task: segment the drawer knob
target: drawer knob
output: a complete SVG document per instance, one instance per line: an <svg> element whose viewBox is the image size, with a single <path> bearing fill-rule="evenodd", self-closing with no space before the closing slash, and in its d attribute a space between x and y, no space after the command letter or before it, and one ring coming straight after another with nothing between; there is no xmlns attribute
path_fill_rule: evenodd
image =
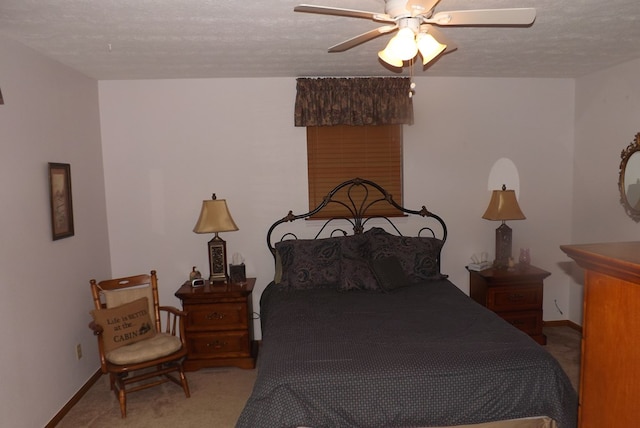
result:
<svg viewBox="0 0 640 428"><path fill-rule="evenodd" d="M225 317L224 313L223 313L214 312L209 314L205 317L209 320L221 320Z"/></svg>
<svg viewBox="0 0 640 428"><path fill-rule="evenodd" d="M227 342L217 340L212 343L207 343L207 347L212 347L216 349L220 349L227 345Z"/></svg>

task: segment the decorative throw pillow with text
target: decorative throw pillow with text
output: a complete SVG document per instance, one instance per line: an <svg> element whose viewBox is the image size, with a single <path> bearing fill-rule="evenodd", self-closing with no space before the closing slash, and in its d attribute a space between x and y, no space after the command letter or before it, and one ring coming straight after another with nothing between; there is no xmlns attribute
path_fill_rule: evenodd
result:
<svg viewBox="0 0 640 428"><path fill-rule="evenodd" d="M116 307L91 311L94 321L103 328L103 339L105 354L120 347L154 337L156 333L152 323L149 311L148 299L144 297Z"/></svg>

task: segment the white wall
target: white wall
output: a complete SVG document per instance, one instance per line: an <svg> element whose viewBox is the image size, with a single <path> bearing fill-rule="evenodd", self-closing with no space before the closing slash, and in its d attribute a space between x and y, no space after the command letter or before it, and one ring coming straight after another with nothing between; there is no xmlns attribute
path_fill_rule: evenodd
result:
<svg viewBox="0 0 640 428"><path fill-rule="evenodd" d="M631 241L640 240L640 225L627 216L620 202L618 183L621 153L634 139L640 128L640 60L635 60L576 80L576 138L574 160L574 190L573 194L572 243ZM574 278L570 285L571 300L581 301L582 296L582 271L571 262L567 262L569 272L573 272ZM582 308L578 307L578 312L572 314L571 319L581 319Z"/></svg>
<svg viewBox="0 0 640 428"><path fill-rule="evenodd" d="M87 327L91 305L87 280L158 269L163 302L179 305L173 294L194 264L207 272L206 243L211 237L192 233L201 201L214 192L227 200L240 231L224 234L230 253L241 252L246 258L248 275L259 277L255 300L273 275L272 261L264 243L268 225L291 209L297 212L307 211L305 129L292 127L295 79L218 79L96 82L1 36L0 86L6 103L0 107L1 152L4 167L0 171L0 231L4 243L0 248L0 319L4 346L0 358L4 386L0 391L0 413L5 426L42 426L51 419L98 367L95 341ZM416 78L415 125L405 127L405 205L417 208L423 204L447 220L450 235L444 251L443 269L460 288L468 292L468 278L464 266L473 252L493 252L495 223L480 219L489 199L488 179L493 162L506 156L518 167L520 204L528 219L509 223L514 231L514 253L521 247L531 247L533 263L553 273L545 282L545 320L567 319L581 324L581 273L558 248L560 244L638 239L639 229L620 206L617 186L620 152L634 139L640 108L640 59L579 79L510 79ZM51 242L46 162L71 163L76 235L70 238ZM75 358L75 343L81 343L85 356L79 362Z"/></svg>
<svg viewBox="0 0 640 428"><path fill-rule="evenodd" d="M91 301L89 278L108 275L110 270L99 125L97 82L41 56L21 45L0 36L0 85L6 105L0 105L0 154L2 161L0 172L0 234L2 241L0 248L0 306L1 342L0 361L2 384L0 391L0 425L10 427L43 427L69 400L97 369L98 358L95 339L89 328ZM62 162L71 164L72 190L75 223L75 236L52 242L47 162ZM85 355L76 361L75 346L80 343Z"/></svg>
<svg viewBox="0 0 640 428"><path fill-rule="evenodd" d="M290 208L297 212L307 211L306 130L293 127L294 78L235 79L104 81L99 83L106 191L113 275L120 276L156 268L160 276L161 299L167 304L180 304L173 294L195 264L204 273L208 271L206 244L211 237L192 233L201 202L215 192L219 198L226 198L240 231L222 234L228 245L229 256L236 251L245 255L248 275L259 278L254 298L256 310L259 294L273 276L273 263L265 243L266 230L275 220L284 216ZM572 79L507 79L417 78L417 91L414 99L415 125L404 127L405 206L418 208L423 204L447 220L450 236L444 251L443 271L462 289L468 292L468 274L464 268L473 252L488 251L493 259L495 229L499 224L481 219L491 194L487 184L493 163L506 156L516 164L520 178L520 204L528 220L509 223L514 231L514 253L521 247L530 247L534 264L553 273L545 282L545 320L564 319L570 305L567 280L559 265L564 256L558 245L571 241L571 217L574 86ZM562 316L555 307L554 300L564 312Z"/></svg>
<svg viewBox="0 0 640 428"><path fill-rule="evenodd" d="M0 357L5 388L0 391L2 422L16 426L42 426L60 409L97 368L95 341L86 326L91 305L87 282L91 277L101 278L158 269L163 302L180 305L173 294L194 265L207 272L206 243L211 237L192 233L201 201L214 192L227 200L240 231L224 234L230 253L239 252L245 255L248 275L259 277L254 302L273 275L272 261L264 243L267 227L291 209L298 213L307 210L305 129L292 127L296 79L210 79L95 82L5 38L0 38L0 66L1 86L6 104L0 107L2 170L0 225L4 245L0 247L0 281L4 293L0 306L3 343L19 343L18 347L4 347ZM460 288L468 292L468 277L464 267L473 252L488 251L493 258L495 223L480 219L491 194L488 183L491 166L502 157L514 161L519 173L519 202L528 219L509 223L514 231L514 253L521 247L531 247L533 263L553 273L545 282L545 320L568 319L581 324L581 273L558 248L561 244L638 239L638 225L627 217L619 203L617 186L620 152L635 138L640 107L640 59L577 80L545 79L416 78L415 124L404 128L405 170L405 205L417 208L423 204L447 220L450 235L444 251L443 269ZM76 236L51 242L46 162L71 163ZM75 344L80 342L86 355L79 362L75 358Z"/></svg>
<svg viewBox="0 0 640 428"><path fill-rule="evenodd" d="M468 275L464 268L473 252L488 251L493 260L495 245L495 230L500 224L481 219L491 197L488 185L491 168L498 159L507 158L513 161L519 172L519 202L527 220L507 222L513 230L513 255L517 258L520 248L529 247L533 264L552 273L545 281L544 320L565 319L569 305L566 279L559 263L564 254L557 247L570 237L573 135L573 110L574 88L572 79L517 79L417 78L417 93L414 100L417 124L405 128L405 187L410 197L416 192L415 201L428 200L432 210L440 213L448 223L451 235L444 251L443 271L450 274L453 282L468 293ZM556 300L564 314L560 314L555 305ZM513 188L513 183L506 181L507 187Z"/></svg>

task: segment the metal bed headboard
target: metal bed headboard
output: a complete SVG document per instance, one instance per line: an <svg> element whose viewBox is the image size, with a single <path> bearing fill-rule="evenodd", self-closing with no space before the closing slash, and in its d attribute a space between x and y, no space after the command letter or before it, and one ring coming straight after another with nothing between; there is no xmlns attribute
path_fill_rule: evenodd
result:
<svg viewBox="0 0 640 428"><path fill-rule="evenodd" d="M429 219L434 219L441 229L440 234L443 236L437 236L433 228L425 225L418 230L417 237L426 231L435 237L445 242L447 237L447 227L442 218L426 209L424 204L420 210L411 210L399 205L385 189L373 181L360 178L354 178L340 184L330 191L320 204L313 210L303 214L296 215L290 210L286 216L272 224L267 233L267 246L275 258L275 244L272 239L275 230L284 223L291 222L301 219L308 219L319 213L330 204L339 204L347 210L348 214L343 216L319 219L324 222L313 238L318 240L324 232L327 236L332 236L336 233L341 233L345 236L349 234L341 226L330 230L339 220L351 225L354 235L363 233L368 222L374 219L382 219L384 223L390 225L398 235L402 236L401 232L388 216L384 215L369 214L372 207L387 204L398 210L400 216L414 215ZM299 239L293 232L285 232L277 241L287 238ZM346 189L347 200L340 200L335 197L342 189ZM356 200L353 196L356 191L364 196Z"/></svg>

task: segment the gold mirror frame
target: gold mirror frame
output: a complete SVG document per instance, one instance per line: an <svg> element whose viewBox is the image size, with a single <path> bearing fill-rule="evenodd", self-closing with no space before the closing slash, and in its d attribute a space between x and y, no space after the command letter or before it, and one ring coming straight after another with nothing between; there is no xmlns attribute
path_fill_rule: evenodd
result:
<svg viewBox="0 0 640 428"><path fill-rule="evenodd" d="M630 160L634 154L640 153L640 133L637 133L634 140L622 151L621 156L622 159L620 165L619 180L618 184L620 193L620 201L628 215L636 222L640 222L640 168L635 176L635 183L629 183L629 187L634 186L637 192L637 196L634 197L633 204L629 201L628 195L627 182L631 180L624 180L628 172L627 169ZM633 164L637 164L640 159L640 154L638 154Z"/></svg>

